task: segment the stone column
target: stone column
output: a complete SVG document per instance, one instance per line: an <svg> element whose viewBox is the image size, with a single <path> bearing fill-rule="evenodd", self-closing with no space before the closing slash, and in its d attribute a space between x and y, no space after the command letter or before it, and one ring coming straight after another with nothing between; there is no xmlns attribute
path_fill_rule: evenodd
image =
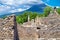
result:
<svg viewBox="0 0 60 40"><path fill-rule="evenodd" d="M30 20L30 16L28 14L28 23Z"/></svg>

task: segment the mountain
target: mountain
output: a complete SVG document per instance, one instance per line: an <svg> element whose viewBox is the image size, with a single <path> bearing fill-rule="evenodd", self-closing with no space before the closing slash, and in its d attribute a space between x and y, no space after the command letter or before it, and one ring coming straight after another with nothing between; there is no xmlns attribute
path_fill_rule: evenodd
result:
<svg viewBox="0 0 60 40"><path fill-rule="evenodd" d="M25 11L27 11L38 12L40 13L44 11L42 10L47 6L44 4L37 4L39 5L34 5L29 9Z"/></svg>
<svg viewBox="0 0 60 40"><path fill-rule="evenodd" d="M39 5L35 4L37 5L33 5L30 9L26 10L27 11L37 12L42 13L44 9L46 6L45 4L37 4ZM0 19L1 18L8 15L14 14L19 15L23 13L24 12L26 12L24 11L20 12L10 13L2 15L0 15Z"/></svg>

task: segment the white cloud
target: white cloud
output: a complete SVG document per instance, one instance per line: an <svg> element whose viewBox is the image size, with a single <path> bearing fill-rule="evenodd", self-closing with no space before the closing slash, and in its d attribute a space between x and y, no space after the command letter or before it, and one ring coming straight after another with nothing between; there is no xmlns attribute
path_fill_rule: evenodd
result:
<svg viewBox="0 0 60 40"><path fill-rule="evenodd" d="M11 13L18 12L19 12L29 9L29 7L25 8L27 9L18 8L20 9L15 9L10 11Z"/></svg>
<svg viewBox="0 0 60 40"><path fill-rule="evenodd" d="M42 3L41 0L0 0L1 3L9 5L16 5L27 4L31 4L34 3L32 4L36 3L34 4L38 3Z"/></svg>
<svg viewBox="0 0 60 40"><path fill-rule="evenodd" d="M9 6L5 6L1 5L0 8L0 12L7 11L11 9L11 7Z"/></svg>
<svg viewBox="0 0 60 40"><path fill-rule="evenodd" d="M42 3L41 0L0 0L0 13L9 12L19 12L29 9L32 5L37 4L41 4ZM28 5L29 4L31 5Z"/></svg>
<svg viewBox="0 0 60 40"><path fill-rule="evenodd" d="M27 9L20 9L22 8L13 10L9 11L12 13L16 12L20 12L25 10Z"/></svg>

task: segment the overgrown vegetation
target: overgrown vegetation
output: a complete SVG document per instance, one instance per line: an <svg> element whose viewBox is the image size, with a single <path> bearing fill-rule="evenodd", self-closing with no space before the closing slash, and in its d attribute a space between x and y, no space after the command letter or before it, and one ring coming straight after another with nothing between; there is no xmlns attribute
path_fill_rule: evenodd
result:
<svg viewBox="0 0 60 40"><path fill-rule="evenodd" d="M28 21L28 17L29 15L31 21L31 19L35 19L38 14L39 13L33 12L25 12L21 15L16 16L17 23L23 23Z"/></svg>
<svg viewBox="0 0 60 40"><path fill-rule="evenodd" d="M57 8L57 11L60 15L60 8Z"/></svg>
<svg viewBox="0 0 60 40"><path fill-rule="evenodd" d="M51 11L51 8L47 6L44 10L44 12L43 13L31 12L25 12L21 15L16 16L17 23L23 23L28 21L28 14L30 18L30 20L37 18L36 17L36 16L43 17L44 17L48 16L50 11Z"/></svg>

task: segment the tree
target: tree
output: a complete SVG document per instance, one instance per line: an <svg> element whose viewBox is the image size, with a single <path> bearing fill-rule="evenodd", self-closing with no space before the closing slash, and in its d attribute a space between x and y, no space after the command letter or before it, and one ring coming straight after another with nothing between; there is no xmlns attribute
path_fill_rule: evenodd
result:
<svg viewBox="0 0 60 40"><path fill-rule="evenodd" d="M44 15L47 16L48 16L51 10L51 7L47 6L44 10Z"/></svg>
<svg viewBox="0 0 60 40"><path fill-rule="evenodd" d="M57 11L60 15L60 8L57 8Z"/></svg>
<svg viewBox="0 0 60 40"><path fill-rule="evenodd" d="M23 23L28 21L28 14L30 16L30 20L35 19L37 15L37 13L35 12L24 12L23 14L16 16L17 23Z"/></svg>

